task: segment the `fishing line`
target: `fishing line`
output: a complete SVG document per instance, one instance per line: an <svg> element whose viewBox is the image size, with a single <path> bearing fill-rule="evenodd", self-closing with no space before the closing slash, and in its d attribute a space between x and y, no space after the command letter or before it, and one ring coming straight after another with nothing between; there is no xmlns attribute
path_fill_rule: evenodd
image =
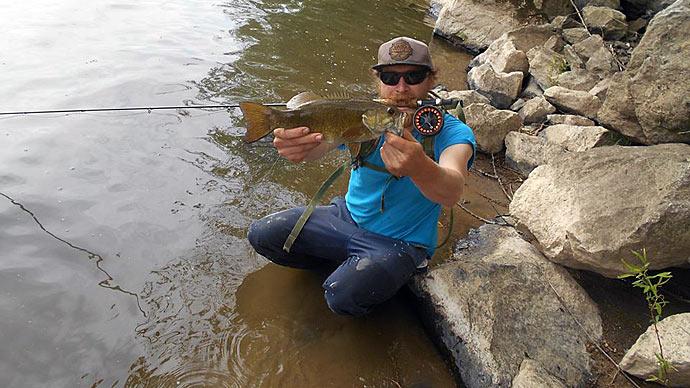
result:
<svg viewBox="0 0 690 388"><path fill-rule="evenodd" d="M57 114L72 113L99 112L124 111L146 111L150 112L156 110L196 109L204 109L237 108L241 105L237 104L196 105L172 106L155 106L133 107L119 107L97 108L66 109L60 110L55 109L51 110L19 111L0 112L0 116L17 115L29 115L59 113ZM262 105L274 107L281 107L286 106L287 103L279 102L277 103L263 103Z"/></svg>

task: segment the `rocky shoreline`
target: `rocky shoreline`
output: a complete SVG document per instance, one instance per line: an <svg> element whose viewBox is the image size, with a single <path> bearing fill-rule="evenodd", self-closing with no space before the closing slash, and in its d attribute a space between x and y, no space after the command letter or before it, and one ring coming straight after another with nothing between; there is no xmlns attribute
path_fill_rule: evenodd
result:
<svg viewBox="0 0 690 388"><path fill-rule="evenodd" d="M681 292L674 307L666 310L658 326L666 358L675 369L670 372L670 386L690 387L690 305L688 291L690 252L690 0L619 0L536 1L518 6L511 2L459 0L431 1L431 12L436 14L436 34L477 54L468 69L468 91L438 91L442 96L461 99L467 124L475 131L480 152L504 156L504 164L522 173L526 179L510 199L510 225L486 223L458 244L450 259L411 281L410 288L419 302L430 330L466 387L574 387L607 386L604 380L623 386L645 385L643 379L657 372L658 343L643 309L629 312L617 306L645 303L643 295L628 284L616 303L610 303L606 293L616 294L622 282L614 278L627 271L622 261L635 262L631 251L647 250L652 270L668 269L677 275L673 286ZM617 339L615 315L618 325L636 321L640 337ZM604 368L604 353L615 362Z"/></svg>

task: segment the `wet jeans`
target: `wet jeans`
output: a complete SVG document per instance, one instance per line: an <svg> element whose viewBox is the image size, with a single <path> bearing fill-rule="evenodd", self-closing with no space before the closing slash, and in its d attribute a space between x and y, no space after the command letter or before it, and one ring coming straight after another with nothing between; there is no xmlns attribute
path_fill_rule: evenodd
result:
<svg viewBox="0 0 690 388"><path fill-rule="evenodd" d="M272 214L252 223L249 230L248 239L257 252L275 263L286 266L305 269L331 268L338 266L324 282L325 298L330 309L339 314L359 316L366 314L376 305L389 299L416 273L425 271L428 256L424 248L411 245L405 242L370 232L358 227L351 217L343 198L336 198L330 205L316 207L288 254L282 249L284 242L303 211L304 207L291 209Z"/></svg>

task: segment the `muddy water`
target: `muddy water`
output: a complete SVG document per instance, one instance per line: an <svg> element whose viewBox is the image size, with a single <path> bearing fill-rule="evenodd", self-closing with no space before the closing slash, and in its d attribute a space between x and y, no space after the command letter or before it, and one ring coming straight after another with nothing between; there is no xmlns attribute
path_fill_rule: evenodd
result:
<svg viewBox="0 0 690 388"><path fill-rule="evenodd" d="M266 142L246 148L238 137L244 132L237 112L190 110L1 117L0 129L0 387L157 386L452 386L452 376L424 333L406 299L396 298L367 318L357 320L335 316L326 309L320 286L322 275L276 267L252 252L245 239L247 226L253 219L306 201L341 156L336 155L319 163L292 165L279 160ZM432 32L421 8L404 1L149 1L105 0L96 2L29 0L0 6L0 106L3 111L13 110L232 102L242 99L281 101L299 91L369 93L371 81L365 74L379 42L401 33L428 40ZM454 88L465 86L462 74L468 57L450 51L441 41L431 45L445 73L441 81ZM343 192L344 181L332 193Z"/></svg>

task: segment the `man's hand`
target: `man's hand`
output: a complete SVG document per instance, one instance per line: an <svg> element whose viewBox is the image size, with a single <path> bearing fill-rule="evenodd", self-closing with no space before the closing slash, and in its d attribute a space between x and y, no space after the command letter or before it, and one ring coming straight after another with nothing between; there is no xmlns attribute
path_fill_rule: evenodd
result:
<svg viewBox="0 0 690 388"><path fill-rule="evenodd" d="M408 130L404 130L402 137L387 132L385 141L381 148L381 157L388 171L392 174L398 177L408 176L412 178L416 177L424 173L424 169L429 162L434 163L426 155L421 144L414 138Z"/></svg>
<svg viewBox="0 0 690 388"><path fill-rule="evenodd" d="M283 157L293 162L300 162L314 158L308 158L322 142L323 135L319 133L308 133L311 131L306 127L298 127L289 129L281 128L276 128L273 132L274 138L273 143L279 154Z"/></svg>

